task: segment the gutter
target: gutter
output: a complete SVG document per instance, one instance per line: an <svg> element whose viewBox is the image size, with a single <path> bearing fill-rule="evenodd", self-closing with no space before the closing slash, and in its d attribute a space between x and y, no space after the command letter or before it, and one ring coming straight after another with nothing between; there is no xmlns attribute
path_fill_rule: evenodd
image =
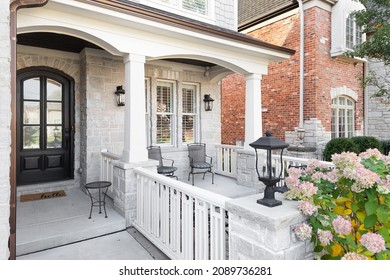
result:
<svg viewBox="0 0 390 280"><path fill-rule="evenodd" d="M9 221L10 225L9 248L10 253L9 260L16 260L16 187L16 67L16 46L17 24L17 12L19 9L26 8L40 7L46 5L49 0L16 0L10 3L10 38L11 58L10 65L11 87L11 113L12 117L10 126L11 130L11 151L10 158L11 156L10 175L10 214Z"/></svg>
<svg viewBox="0 0 390 280"><path fill-rule="evenodd" d="M299 121L299 129L303 129L304 131L304 53L305 55L304 46L304 12L302 0L297 0L299 5L300 21L300 96L300 100Z"/></svg>

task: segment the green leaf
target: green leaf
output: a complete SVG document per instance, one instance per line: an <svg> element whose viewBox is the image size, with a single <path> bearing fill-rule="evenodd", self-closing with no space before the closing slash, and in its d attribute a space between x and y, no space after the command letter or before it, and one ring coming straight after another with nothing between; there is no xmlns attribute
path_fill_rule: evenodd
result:
<svg viewBox="0 0 390 280"><path fill-rule="evenodd" d="M358 219L361 223L363 223L366 217L366 214L362 212L356 212L356 215Z"/></svg>
<svg viewBox="0 0 390 280"><path fill-rule="evenodd" d="M370 200L372 201L367 201L365 204L365 209L368 216L375 214L378 207L378 206L375 200Z"/></svg>
<svg viewBox="0 0 390 280"><path fill-rule="evenodd" d="M323 248L323 246L319 245L314 248L314 252L318 253L321 252L322 252Z"/></svg>
<svg viewBox="0 0 390 280"><path fill-rule="evenodd" d="M357 212L359 209L359 205L357 203L353 202L352 205L352 210L353 212Z"/></svg>
<svg viewBox="0 0 390 280"><path fill-rule="evenodd" d="M378 229L378 234L379 234L383 237L386 242L389 242L390 240L390 236L387 228L386 227L382 227L379 231Z"/></svg>
<svg viewBox="0 0 390 280"><path fill-rule="evenodd" d="M384 223L389 219L390 213L389 209L386 208L386 207L382 205L378 208L377 208L376 212L379 222Z"/></svg>
<svg viewBox="0 0 390 280"><path fill-rule="evenodd" d="M377 216L374 214L372 215L367 216L364 220L364 226L367 230L368 229L374 226L377 222Z"/></svg>
<svg viewBox="0 0 390 280"><path fill-rule="evenodd" d="M329 260L333 257L329 254L326 254L322 256L321 259L324 260Z"/></svg>

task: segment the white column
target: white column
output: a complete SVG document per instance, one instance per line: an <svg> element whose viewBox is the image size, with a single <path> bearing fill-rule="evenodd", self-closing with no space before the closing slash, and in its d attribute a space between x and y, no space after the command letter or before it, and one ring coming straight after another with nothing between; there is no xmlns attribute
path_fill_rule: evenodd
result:
<svg viewBox="0 0 390 280"><path fill-rule="evenodd" d="M128 54L124 57L125 69L125 110L124 133L124 146L122 154L122 161L127 162L132 162L147 161L147 153L146 146L147 148L145 116L145 92L144 71L145 57L141 55Z"/></svg>
<svg viewBox="0 0 390 280"><path fill-rule="evenodd" d="M261 95L261 74L251 74L246 76L246 82L245 117L245 143L244 145L245 149L253 149L248 145L253 142L262 136L262 118Z"/></svg>

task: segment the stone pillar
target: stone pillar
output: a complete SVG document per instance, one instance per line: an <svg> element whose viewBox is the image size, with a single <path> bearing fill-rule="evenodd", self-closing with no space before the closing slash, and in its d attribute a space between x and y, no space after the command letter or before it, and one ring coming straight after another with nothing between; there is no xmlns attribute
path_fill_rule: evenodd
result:
<svg viewBox="0 0 390 280"><path fill-rule="evenodd" d="M260 138L262 134L261 95L261 75L257 74L251 74L246 76L245 114L245 143L244 145L245 149L252 149L249 144Z"/></svg>
<svg viewBox="0 0 390 280"><path fill-rule="evenodd" d="M140 167L149 168L153 170L156 170L157 161L151 160L147 161L134 163L126 163L122 161L117 161L113 162L114 168L113 175L114 203L114 207L116 211L125 217L126 221L126 228L132 225L136 218L137 192L137 184L136 177L134 172L134 168Z"/></svg>
<svg viewBox="0 0 390 280"><path fill-rule="evenodd" d="M263 192L265 188L264 184L258 180L258 176L255 167L255 154L254 149L250 148L252 150L237 150L237 184L256 189L257 192Z"/></svg>
<svg viewBox="0 0 390 280"><path fill-rule="evenodd" d="M129 54L124 57L125 69L125 107L124 138L124 148L122 154L122 160L125 162L138 162L147 160L147 141L146 137L145 110L145 71L144 67L145 63L145 57L140 55Z"/></svg>
<svg viewBox="0 0 390 280"><path fill-rule="evenodd" d="M301 223L306 219L297 208L297 202L285 200L282 194L276 193L276 199L282 200L283 205L271 208L256 203L257 199L262 198L264 194L259 194L232 200L227 203L226 208L229 212L229 260L294 260L313 259L313 245L308 241L302 241L298 240L293 232L294 226Z"/></svg>

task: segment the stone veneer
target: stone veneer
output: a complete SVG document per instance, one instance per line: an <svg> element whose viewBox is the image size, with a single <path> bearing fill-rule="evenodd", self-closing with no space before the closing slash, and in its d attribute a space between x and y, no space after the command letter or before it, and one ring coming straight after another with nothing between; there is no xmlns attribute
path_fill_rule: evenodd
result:
<svg viewBox="0 0 390 280"><path fill-rule="evenodd" d="M0 40L2 50L0 54L0 74L1 72L0 87L1 98L0 107L0 155L2 166L0 169L0 260L7 260L9 257L8 241L10 233L10 226L9 222L10 212L10 170L11 134L10 130L11 116L11 82L10 63L11 59L10 48L10 16L9 7L10 1L0 1Z"/></svg>
<svg viewBox="0 0 390 280"><path fill-rule="evenodd" d="M284 199L283 195L276 194L277 200L282 200L283 205L271 208L256 203L257 199L262 198L260 194L228 201L226 207L229 212L229 236L230 240L229 249L229 260L296 260L313 259L313 245L308 241L302 241L298 240L293 232L294 226L305 221L306 219L297 208L297 201L289 201Z"/></svg>
<svg viewBox="0 0 390 280"><path fill-rule="evenodd" d="M390 140L390 104L385 102L380 98L370 98L377 88L370 86L367 88L369 98L367 104L367 131L369 136L373 136L381 140ZM369 70L375 72L378 76L386 79L386 83L390 85L390 66L385 67L382 62L370 61L368 64Z"/></svg>

